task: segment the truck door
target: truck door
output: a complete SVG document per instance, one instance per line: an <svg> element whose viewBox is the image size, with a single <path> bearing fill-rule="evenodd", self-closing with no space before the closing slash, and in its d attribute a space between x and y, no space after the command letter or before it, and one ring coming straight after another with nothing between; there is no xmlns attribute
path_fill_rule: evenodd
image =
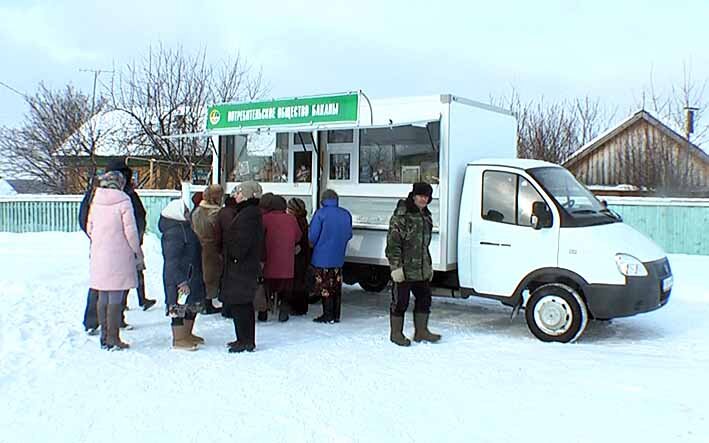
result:
<svg viewBox="0 0 709 443"><path fill-rule="evenodd" d="M556 267L558 256L559 222L557 217L552 216L551 226L536 230L531 226L532 204L536 201L546 201L534 183L520 174L511 171L487 170L482 173L482 195L473 214L471 245L473 270L473 287L478 293L502 296L511 296L521 280L534 270L546 267Z"/></svg>

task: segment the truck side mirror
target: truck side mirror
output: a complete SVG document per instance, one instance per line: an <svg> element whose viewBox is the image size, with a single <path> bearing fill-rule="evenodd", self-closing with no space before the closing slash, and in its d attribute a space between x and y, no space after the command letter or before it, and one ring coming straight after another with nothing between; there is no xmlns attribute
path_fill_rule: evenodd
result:
<svg viewBox="0 0 709 443"><path fill-rule="evenodd" d="M539 201L533 202L532 211L531 224L534 229L537 230L544 228L551 227L552 223L552 219L550 210L548 206L545 202Z"/></svg>

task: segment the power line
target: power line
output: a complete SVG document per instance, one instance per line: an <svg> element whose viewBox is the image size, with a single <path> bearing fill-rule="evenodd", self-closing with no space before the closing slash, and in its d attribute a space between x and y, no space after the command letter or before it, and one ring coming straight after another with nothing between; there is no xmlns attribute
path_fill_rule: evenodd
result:
<svg viewBox="0 0 709 443"><path fill-rule="evenodd" d="M27 95L24 93L23 93L9 85L1 81L0 82L0 86L2 86L19 95L24 99L27 99Z"/></svg>

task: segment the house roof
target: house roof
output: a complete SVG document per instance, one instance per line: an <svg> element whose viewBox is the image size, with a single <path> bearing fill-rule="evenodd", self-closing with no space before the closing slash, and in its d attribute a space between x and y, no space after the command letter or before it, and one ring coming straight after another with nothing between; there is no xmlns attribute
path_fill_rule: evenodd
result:
<svg viewBox="0 0 709 443"><path fill-rule="evenodd" d="M50 187L43 183L39 181L30 179L4 179L4 181L12 187L17 194L40 194L53 193L53 191Z"/></svg>
<svg viewBox="0 0 709 443"><path fill-rule="evenodd" d="M621 122L616 126L606 131L587 143L576 151L568 158L564 161L563 166L568 168L574 165L601 147L608 141L641 120L645 121L679 144L689 144L694 153L700 157L705 162L709 163L709 155L696 145L690 142L684 137L645 110L639 110Z"/></svg>

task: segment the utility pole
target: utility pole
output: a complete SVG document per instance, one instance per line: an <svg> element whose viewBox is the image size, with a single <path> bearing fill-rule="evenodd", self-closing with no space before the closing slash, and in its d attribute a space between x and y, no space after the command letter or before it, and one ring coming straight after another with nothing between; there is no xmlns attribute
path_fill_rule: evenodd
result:
<svg viewBox="0 0 709 443"><path fill-rule="evenodd" d="M89 119L89 123L91 150L90 155L92 166L91 176L92 178L95 174L96 163L95 158L95 142L94 125L93 121L95 110L95 97L96 91L97 81L99 74L104 73L113 73L113 70L89 69L80 69L79 72L90 72L94 74L92 97L91 109Z"/></svg>

